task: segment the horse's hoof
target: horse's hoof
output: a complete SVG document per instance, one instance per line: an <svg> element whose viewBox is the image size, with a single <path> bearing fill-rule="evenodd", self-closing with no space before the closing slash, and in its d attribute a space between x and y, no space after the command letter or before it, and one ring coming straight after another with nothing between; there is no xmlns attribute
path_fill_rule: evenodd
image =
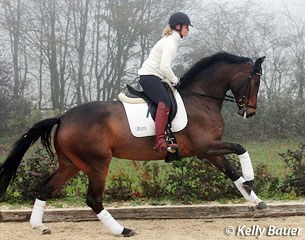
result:
<svg viewBox="0 0 305 240"><path fill-rule="evenodd" d="M268 205L264 202L260 202L257 206L257 209L260 210L265 210L269 209Z"/></svg>
<svg viewBox="0 0 305 240"><path fill-rule="evenodd" d="M33 227L33 229L37 229L41 231L42 235L44 235L51 234L51 230L44 225L42 223L42 225L35 227Z"/></svg>
<svg viewBox="0 0 305 240"><path fill-rule="evenodd" d="M44 235L51 234L51 230L49 229L45 229L43 230L42 231L43 236Z"/></svg>
<svg viewBox="0 0 305 240"><path fill-rule="evenodd" d="M136 233L136 232L130 229L126 228L125 227L122 233L123 236L126 237L131 237L137 234Z"/></svg>

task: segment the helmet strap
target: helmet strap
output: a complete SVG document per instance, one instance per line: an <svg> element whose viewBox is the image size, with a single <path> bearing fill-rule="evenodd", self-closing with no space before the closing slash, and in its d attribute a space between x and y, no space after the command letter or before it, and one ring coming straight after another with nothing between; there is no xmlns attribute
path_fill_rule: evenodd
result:
<svg viewBox="0 0 305 240"><path fill-rule="evenodd" d="M179 32L181 38L183 38L182 34L181 33L183 25L181 24L177 24L175 27L175 30ZM179 25L180 27L179 31L176 27Z"/></svg>

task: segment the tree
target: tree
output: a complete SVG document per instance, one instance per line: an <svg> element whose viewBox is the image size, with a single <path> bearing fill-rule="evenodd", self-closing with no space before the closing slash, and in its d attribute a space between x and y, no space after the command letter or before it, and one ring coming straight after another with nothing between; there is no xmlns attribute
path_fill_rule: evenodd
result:
<svg viewBox="0 0 305 240"><path fill-rule="evenodd" d="M95 50L95 74L97 81L97 99L112 99L116 98L118 92L123 88L126 82L133 82L137 75L137 71L149 52L152 45L160 38L162 29L166 26L170 13L171 13L185 5L187 1L167 1L163 0L155 1L133 0L126 1L120 0L113 1L107 0L103 2L101 0L97 2L98 15L96 24L95 36L96 40Z"/></svg>
<svg viewBox="0 0 305 240"><path fill-rule="evenodd" d="M0 132L4 132L7 127L6 125L6 121L7 121L10 109L10 104L11 100L10 96L13 89L12 85L12 71L7 63L3 61L0 61Z"/></svg>
<svg viewBox="0 0 305 240"><path fill-rule="evenodd" d="M41 1L33 0L27 9L29 17L29 20L32 24L28 28L26 37L27 43L32 47L31 58L35 65L39 66L39 68L33 66L33 74L38 80L39 84L39 98L43 98L46 103L50 102L51 108L57 109L61 112L64 111L67 104L67 99L69 84L68 77L70 76L69 65L70 61L68 61L69 52L71 47L69 43L71 35L70 31L71 25L71 1L63 2L56 0ZM41 106L42 99L39 99L39 106ZM45 98L50 97L50 100Z"/></svg>
<svg viewBox="0 0 305 240"><path fill-rule="evenodd" d="M294 17L288 14L287 16L288 20L286 24L287 37L286 37L290 55L290 67L292 70L293 79L291 87L296 92L296 96L300 101L304 102L305 96L305 38L305 19L303 16L299 17Z"/></svg>
<svg viewBox="0 0 305 240"><path fill-rule="evenodd" d="M74 0L72 7L73 14L72 12L73 17L72 24L73 24L75 48L77 57L76 66L77 66L75 70L76 74L76 86L77 104L88 101L85 82L84 78L85 62L85 55L86 47L88 48L86 41L87 30L89 13L90 1L88 0Z"/></svg>
<svg viewBox="0 0 305 240"><path fill-rule="evenodd" d="M25 117L29 114L31 106L27 100L19 98L17 99L14 98L14 73L13 66L9 63L1 60L0 63L0 134L1 137L7 136L11 136L14 134L19 133L21 129L24 130L23 128L25 124Z"/></svg>
<svg viewBox="0 0 305 240"><path fill-rule="evenodd" d="M8 32L10 39L10 45L13 62L13 80L14 84L13 87L13 91L14 99L19 99L21 92L20 67L19 65L20 61L20 49L21 27L21 0L11 1L7 1L3 0L0 2L3 9L4 19L3 25Z"/></svg>

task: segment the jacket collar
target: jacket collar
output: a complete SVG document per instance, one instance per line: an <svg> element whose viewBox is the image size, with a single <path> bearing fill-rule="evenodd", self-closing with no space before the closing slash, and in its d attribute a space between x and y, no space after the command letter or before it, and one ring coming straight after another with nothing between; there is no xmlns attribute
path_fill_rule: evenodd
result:
<svg viewBox="0 0 305 240"><path fill-rule="evenodd" d="M179 32L178 32L174 30L173 29L172 35L177 42L178 42L181 37Z"/></svg>

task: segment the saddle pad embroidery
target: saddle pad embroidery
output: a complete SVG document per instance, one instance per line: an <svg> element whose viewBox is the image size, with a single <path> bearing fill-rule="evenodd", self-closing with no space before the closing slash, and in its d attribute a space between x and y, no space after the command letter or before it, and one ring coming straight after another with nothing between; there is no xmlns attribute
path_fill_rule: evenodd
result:
<svg viewBox="0 0 305 240"><path fill-rule="evenodd" d="M155 125L154 121L151 116L148 112L148 107L147 103L133 104L122 102L124 106L127 116L131 132L136 137L140 137L155 136ZM173 132L178 132L185 128L187 124L187 114L184 105L183 101L178 91L175 91L174 95L176 99L178 108L177 113L171 124Z"/></svg>

